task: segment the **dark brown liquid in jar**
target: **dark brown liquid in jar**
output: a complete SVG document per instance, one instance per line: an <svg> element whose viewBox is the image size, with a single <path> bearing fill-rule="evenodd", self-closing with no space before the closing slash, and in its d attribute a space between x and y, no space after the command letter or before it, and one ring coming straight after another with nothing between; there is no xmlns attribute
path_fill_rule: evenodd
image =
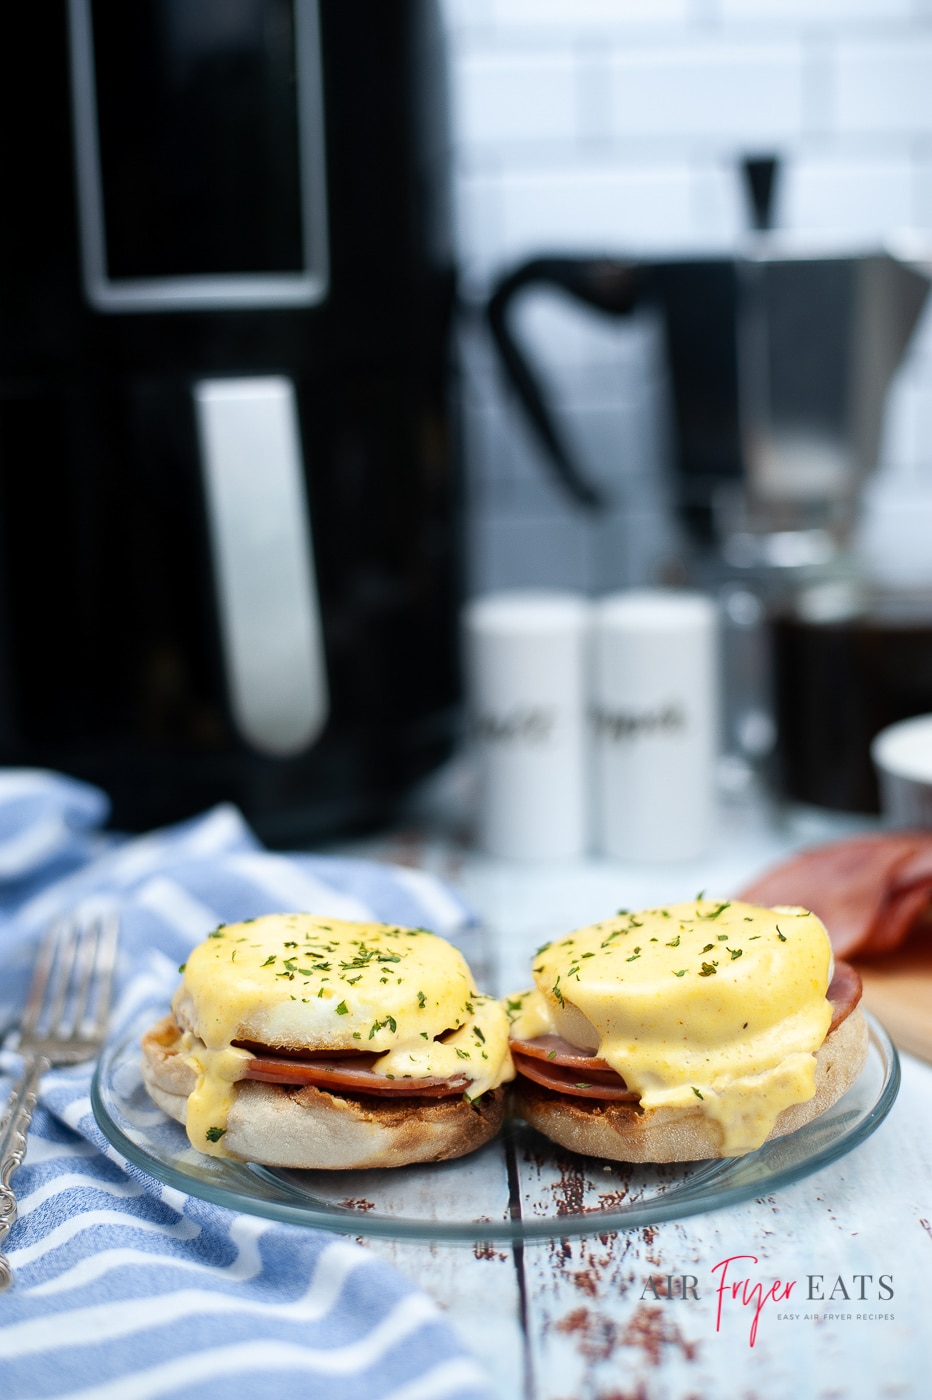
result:
<svg viewBox="0 0 932 1400"><path fill-rule="evenodd" d="M879 810L878 787L870 756L870 742L882 728L899 720L932 711L932 594L880 596L868 597L854 612L842 617L811 617L798 607L776 613L771 620L780 788L786 798L838 811L874 813Z"/></svg>

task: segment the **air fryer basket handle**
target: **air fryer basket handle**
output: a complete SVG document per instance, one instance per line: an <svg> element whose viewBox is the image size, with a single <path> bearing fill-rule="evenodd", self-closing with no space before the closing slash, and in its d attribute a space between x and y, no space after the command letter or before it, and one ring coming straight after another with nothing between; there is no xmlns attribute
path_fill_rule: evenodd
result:
<svg viewBox="0 0 932 1400"><path fill-rule="evenodd" d="M629 314L642 297L646 281L646 267L635 262L601 258L540 257L527 262L505 276L496 287L489 301L487 311L490 329L505 371L545 451L547 460L561 485L577 503L591 509L601 509L605 504L603 494L581 473L554 422L536 376L511 332L508 315L510 307L516 296L529 287L541 284L555 286L594 308L613 315Z"/></svg>

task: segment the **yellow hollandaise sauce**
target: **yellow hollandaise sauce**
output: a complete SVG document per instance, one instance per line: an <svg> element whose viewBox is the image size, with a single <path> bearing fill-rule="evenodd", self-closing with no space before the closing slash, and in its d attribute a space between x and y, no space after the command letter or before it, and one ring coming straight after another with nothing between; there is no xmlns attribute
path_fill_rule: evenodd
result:
<svg viewBox="0 0 932 1400"><path fill-rule="evenodd" d="M833 1012L826 997L833 959L827 933L816 915L799 908L765 909L745 903L699 899L638 912L620 911L616 917L577 931L538 950L533 967L535 987L506 1001L516 1040L554 1033L589 1054L601 1056L640 1096L642 1107L697 1108L722 1126L724 1156L745 1154L763 1144L782 1109L809 1100L815 1092L815 1055L827 1033Z"/></svg>
<svg viewBox="0 0 932 1400"><path fill-rule="evenodd" d="M173 999L173 1010L186 1031L182 1048L197 1080L187 1106L187 1132L193 1147L221 1157L228 1116L253 1053L232 1043L246 1040L274 1050L378 1055L371 1072L386 1079L410 1081L413 1095L419 1078L466 1079L466 1097L473 1099L513 1077L506 1012L499 1001L479 993L464 957L453 945L426 930L371 923L357 923L303 914L281 914L219 927L194 949L182 969L183 980Z"/></svg>

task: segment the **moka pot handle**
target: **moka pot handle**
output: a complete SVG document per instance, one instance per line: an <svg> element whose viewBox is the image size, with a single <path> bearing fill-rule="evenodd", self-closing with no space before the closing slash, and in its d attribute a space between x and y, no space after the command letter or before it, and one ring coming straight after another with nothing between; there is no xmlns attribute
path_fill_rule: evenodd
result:
<svg viewBox="0 0 932 1400"><path fill-rule="evenodd" d="M487 306L488 323L506 375L523 408L559 484L577 504L597 512L607 505L603 492L590 482L579 468L553 418L537 376L515 338L510 325L510 309L516 297L530 287L548 285L556 287L597 310L616 316L630 314L645 296L649 277L648 266L634 261L606 258L553 257L534 258L505 275L494 289Z"/></svg>

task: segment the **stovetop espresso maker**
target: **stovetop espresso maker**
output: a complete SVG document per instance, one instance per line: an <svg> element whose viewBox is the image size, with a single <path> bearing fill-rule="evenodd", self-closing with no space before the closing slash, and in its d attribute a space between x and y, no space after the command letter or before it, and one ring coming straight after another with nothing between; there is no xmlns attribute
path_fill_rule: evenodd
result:
<svg viewBox="0 0 932 1400"><path fill-rule="evenodd" d="M663 327L672 416L671 487L697 583L741 582L759 594L762 610L774 621L795 608L794 592L799 582L817 583L846 559L866 482L876 467L888 389L926 303L932 263L892 247L861 248L773 233L768 226L777 163L769 158L744 163L755 227L736 254L654 258L539 256L506 273L487 305L490 329L505 373L552 470L572 500L594 512L606 504L602 492L587 478L551 410L535 370L513 331L512 314L517 301L535 287L550 286L609 316L623 317L646 308L657 312ZM821 732L833 705L828 695L809 708L804 726L796 713L792 678L777 678L776 722L784 783L792 795L829 806L864 810L877 804L867 751L871 729L932 704L932 692L892 698L865 714L843 752L834 753L830 735ZM828 777L812 779L811 755L827 747L833 752L821 768Z"/></svg>
<svg viewBox="0 0 932 1400"><path fill-rule="evenodd" d="M508 272L496 286L488 306L489 325L506 374L554 472L574 501L598 509L602 495L586 478L551 411L535 371L511 329L514 304L531 288L550 285L606 315L622 317L650 307L662 318L673 411L673 481L676 506L695 544L723 543L735 514L726 505L741 498L744 520L759 532L824 527L842 538L853 522L862 485L876 464L886 394L927 298L929 282L925 267L887 248L863 249L786 236L768 230L775 161L755 160L744 163L757 226L736 254L655 258L539 256Z"/></svg>

